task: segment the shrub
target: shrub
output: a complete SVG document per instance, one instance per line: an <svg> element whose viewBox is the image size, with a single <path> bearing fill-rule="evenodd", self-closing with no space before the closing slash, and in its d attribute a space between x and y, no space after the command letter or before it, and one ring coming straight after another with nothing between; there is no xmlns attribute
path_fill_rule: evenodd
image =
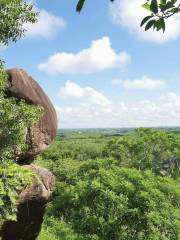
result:
<svg viewBox="0 0 180 240"><path fill-rule="evenodd" d="M60 221L61 219L72 227L73 231L86 239L113 240L153 240L178 240L180 232L179 226L180 222L180 193L179 182L167 177L162 177L154 175L151 171L141 171L134 169L130 169L119 167L116 161L111 159L106 159L100 160L90 160L80 165L74 172L74 174L68 174L68 165L66 171L65 175L59 166L59 174L63 174L63 179L58 183L56 197L49 211L49 216L53 216Z"/></svg>
<svg viewBox="0 0 180 240"><path fill-rule="evenodd" d="M10 162L7 162L3 164L0 164L0 227L4 220L16 220L17 206L16 208L18 198L18 194L26 185L31 183L32 177L32 173L28 170L21 167L14 163Z"/></svg>
<svg viewBox="0 0 180 240"><path fill-rule="evenodd" d="M159 175L167 176L178 177L180 173L180 135L169 133L162 131L150 129L141 128L136 130L134 134L131 137L129 136L113 139L108 143L103 152L103 155L107 157L112 157L118 160L120 165L128 167L134 167L141 170L151 170L155 173Z"/></svg>
<svg viewBox="0 0 180 240"><path fill-rule="evenodd" d="M26 143L26 137L27 127L31 127L39 118L41 114L42 110L39 108L26 103L25 101L14 98L6 98L7 76L5 72L2 65L0 68L0 221L11 219L15 219L17 208L17 200L19 191L23 189L24 186L30 183L31 176L30 172L17 165L18 156L22 154L28 147Z"/></svg>

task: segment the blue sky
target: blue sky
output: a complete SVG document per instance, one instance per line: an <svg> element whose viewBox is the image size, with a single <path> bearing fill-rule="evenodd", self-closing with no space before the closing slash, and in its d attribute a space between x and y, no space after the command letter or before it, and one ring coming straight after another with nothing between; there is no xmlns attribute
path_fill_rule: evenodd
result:
<svg viewBox="0 0 180 240"><path fill-rule="evenodd" d="M51 0L36 0L36 7L40 13L38 23L32 26L26 25L27 31L26 37L15 44L12 44L0 52L6 62L7 68L23 68L35 79L39 82L52 101L57 111L60 128L107 127L129 127L152 126L178 126L180 122L180 61L179 57L180 43L180 16L174 17L167 22L167 30L164 34L151 31L145 32L139 26L140 21L146 13L141 7L142 0L117 0L113 5L106 0L92 1L88 0L82 13L78 15L75 11L76 1L53 0L53 5Z"/></svg>

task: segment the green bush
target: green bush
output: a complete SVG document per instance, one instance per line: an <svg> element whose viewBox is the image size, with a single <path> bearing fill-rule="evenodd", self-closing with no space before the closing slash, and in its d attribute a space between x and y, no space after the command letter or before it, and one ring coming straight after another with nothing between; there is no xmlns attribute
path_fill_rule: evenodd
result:
<svg viewBox="0 0 180 240"><path fill-rule="evenodd" d="M83 161L84 160L100 158L102 157L102 153L105 146L105 144L102 140L98 141L98 143L96 139L71 139L63 140L59 139L53 144L44 152L41 155L43 159L48 161L51 160L55 162L56 161L60 159L64 159L71 158L71 159Z"/></svg>
<svg viewBox="0 0 180 240"><path fill-rule="evenodd" d="M119 167L118 162L112 159L106 159L98 160L99 159L86 161L76 165L76 161L70 160L66 164L66 160L62 161L59 167L57 178L57 190L55 199L51 205L47 218L53 217L55 226L63 222L72 229L75 235L84 239L103 240L165 240L179 240L180 228L180 187L179 182L167 177L162 177L154 175L151 171L139 171L135 169L130 169ZM46 222L43 229L52 232L48 222ZM64 230L56 227L56 236Z"/></svg>
<svg viewBox="0 0 180 240"><path fill-rule="evenodd" d="M54 200L49 207L45 222L39 239L47 240L51 239L56 240L82 239L87 240L180 240L180 211L179 152L180 135L152 129L138 129L134 132L130 132L125 136L113 138L110 142L108 137L96 138L97 139L86 137L83 133L83 139L81 139L73 133L73 139L69 132L67 137L62 139L58 137L57 141L46 151L42 155L38 157L38 162L52 171L56 177L57 186Z"/></svg>
<svg viewBox="0 0 180 240"><path fill-rule="evenodd" d="M178 135L162 131L150 129L140 128L135 131L131 136L127 136L119 138L113 139L108 143L103 152L104 157L112 157L118 160L120 165L128 167L134 167L141 170L151 170L155 173L159 175L167 176L178 177L180 173L180 135Z"/></svg>
<svg viewBox="0 0 180 240"><path fill-rule="evenodd" d="M4 220L16 220L16 216L17 210L16 206L18 198L18 194L22 189L22 188L31 183L33 173L28 170L21 167L14 163L10 162L7 162L3 164L0 164L0 227Z"/></svg>
<svg viewBox="0 0 180 240"><path fill-rule="evenodd" d="M44 227L41 232L39 237L38 240L86 240L86 239L78 234L77 234L72 230L71 226L63 221L62 221L57 218L51 217L49 217L45 219Z"/></svg>
<svg viewBox="0 0 180 240"><path fill-rule="evenodd" d="M39 118L42 110L16 98L7 98L6 93L7 83L7 77L2 60L0 58L0 224L2 224L2 220L15 219L17 207L17 199L19 191L27 184L30 182L32 175L29 171L25 170L17 165L18 157L26 151L28 147L26 143L26 135L27 127L31 127ZM15 42L21 38L24 35L26 23L35 23L37 19L37 14L34 10L33 5L23 0L4 0L0 2L0 44L7 45L11 42Z"/></svg>
<svg viewBox="0 0 180 240"><path fill-rule="evenodd" d="M25 101L14 98L6 98L7 76L5 72L2 65L0 68L0 221L11 219L15 219L17 208L17 200L19 191L23 189L23 187L30 183L32 176L30 172L17 165L18 157L26 151L29 147L26 143L26 137L27 127L31 127L39 118L43 109L38 108L26 103Z"/></svg>

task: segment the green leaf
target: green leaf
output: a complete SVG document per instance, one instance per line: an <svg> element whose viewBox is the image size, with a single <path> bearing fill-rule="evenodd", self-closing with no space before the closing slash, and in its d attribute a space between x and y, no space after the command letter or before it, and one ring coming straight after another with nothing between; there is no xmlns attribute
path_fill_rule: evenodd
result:
<svg viewBox="0 0 180 240"><path fill-rule="evenodd" d="M141 6L147 10L151 11L150 6L148 3L146 3Z"/></svg>
<svg viewBox="0 0 180 240"><path fill-rule="evenodd" d="M159 13L158 12L158 4L157 0L152 0L150 6L150 10L155 14Z"/></svg>
<svg viewBox="0 0 180 240"><path fill-rule="evenodd" d="M145 32L146 31L152 27L155 23L157 21L153 20L150 20L147 24L145 28Z"/></svg>
<svg viewBox="0 0 180 240"><path fill-rule="evenodd" d="M176 151L175 154L175 156L179 158L180 156L180 151Z"/></svg>
<svg viewBox="0 0 180 240"><path fill-rule="evenodd" d="M171 12L175 14L175 13L179 13L180 11L180 9L177 7L173 8L169 11Z"/></svg>
<svg viewBox="0 0 180 240"><path fill-rule="evenodd" d="M158 32L162 27L162 25L160 19L158 20L154 23L153 28L157 30Z"/></svg>
<svg viewBox="0 0 180 240"><path fill-rule="evenodd" d="M82 9L84 5L85 1L86 0L79 0L78 5L77 3L76 10L77 12L81 12Z"/></svg>
<svg viewBox="0 0 180 240"><path fill-rule="evenodd" d="M164 7L164 11L169 9L175 7L173 2L172 1L168 1Z"/></svg>
<svg viewBox="0 0 180 240"><path fill-rule="evenodd" d="M147 21L153 17L151 14L150 16L146 16L142 21L140 25L142 27Z"/></svg>
<svg viewBox="0 0 180 240"><path fill-rule="evenodd" d="M160 0L160 2L163 6L164 5L166 4L166 0Z"/></svg>
<svg viewBox="0 0 180 240"><path fill-rule="evenodd" d="M157 31L161 30L162 29L164 33L165 31L165 23L164 18L161 18L157 20L154 24L153 28L155 29L155 27Z"/></svg>
<svg viewBox="0 0 180 240"><path fill-rule="evenodd" d="M176 0L171 0L171 3L174 4L178 1Z"/></svg>
<svg viewBox="0 0 180 240"><path fill-rule="evenodd" d="M165 31L165 23L164 18L160 18L160 21L159 19L161 26L162 30L163 28L163 34Z"/></svg>

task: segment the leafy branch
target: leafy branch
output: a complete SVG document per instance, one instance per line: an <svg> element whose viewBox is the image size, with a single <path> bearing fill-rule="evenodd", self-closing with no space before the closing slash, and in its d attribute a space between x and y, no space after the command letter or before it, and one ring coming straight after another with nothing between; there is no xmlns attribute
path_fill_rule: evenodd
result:
<svg viewBox="0 0 180 240"><path fill-rule="evenodd" d="M150 13L149 15L144 18L143 19L140 25L141 27L145 25L145 31L150 30L148 29L152 28L157 31L163 30L161 31L165 32L166 26L166 20L176 14L180 12L180 4L178 0L146 0L142 7L149 11ZM80 13L86 1L87 0L78 0L77 6L76 7L76 11ZM116 0L111 0L109 1L113 2Z"/></svg>
<svg viewBox="0 0 180 240"><path fill-rule="evenodd" d="M141 23L141 28L144 24L145 26L145 31L149 30L151 28L156 29L154 30L158 31L162 29L164 33L165 31L166 26L165 24L165 20L180 12L180 5L177 0L169 0L171 1L163 0L159 0L161 1L155 0L147 0L147 1L143 6L146 10L150 11L151 14L147 16L143 19Z"/></svg>
<svg viewBox="0 0 180 240"><path fill-rule="evenodd" d="M84 5L86 0L79 0L76 7L76 11L80 13ZM112 2L114 2L114 0L109 0Z"/></svg>

